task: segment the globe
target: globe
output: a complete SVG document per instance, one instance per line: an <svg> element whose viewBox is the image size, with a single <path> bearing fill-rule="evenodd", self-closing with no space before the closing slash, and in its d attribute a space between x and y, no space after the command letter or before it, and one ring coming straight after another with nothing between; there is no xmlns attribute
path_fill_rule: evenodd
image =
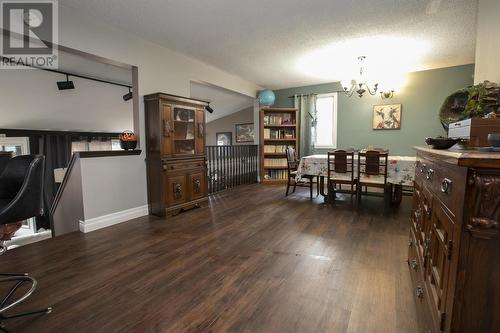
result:
<svg viewBox="0 0 500 333"><path fill-rule="evenodd" d="M274 104L275 100L275 95L273 91L271 90L264 90L259 93L259 103L262 105L266 106L270 106Z"/></svg>

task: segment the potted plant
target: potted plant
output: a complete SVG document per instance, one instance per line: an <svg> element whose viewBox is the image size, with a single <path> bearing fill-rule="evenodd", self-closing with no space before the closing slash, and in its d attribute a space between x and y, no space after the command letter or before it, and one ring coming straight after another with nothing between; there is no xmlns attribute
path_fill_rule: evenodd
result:
<svg viewBox="0 0 500 333"><path fill-rule="evenodd" d="M444 128L448 131L448 124L470 118L485 118L500 117L500 111L499 88L498 84L487 81L473 86L461 89L446 98L440 110L439 118Z"/></svg>

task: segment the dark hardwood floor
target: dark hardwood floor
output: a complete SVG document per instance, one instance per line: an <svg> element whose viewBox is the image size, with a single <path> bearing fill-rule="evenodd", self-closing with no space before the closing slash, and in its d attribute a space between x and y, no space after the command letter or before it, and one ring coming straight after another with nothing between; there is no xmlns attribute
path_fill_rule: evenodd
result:
<svg viewBox="0 0 500 333"><path fill-rule="evenodd" d="M6 326L14 332L328 332L412 333L417 331L416 316L406 258L409 224L409 199L405 198L400 209L384 209L381 198L364 198L360 211L352 210L348 204L333 208L322 204L320 198L311 203L308 199L308 190L297 189L298 193L284 198L284 186L256 185L235 188L211 197L210 208L197 209L166 220L146 217L86 234L75 233L12 250L0 257L1 272L29 272L39 280L38 289L30 299L16 310L28 310L53 305L53 313L35 318L9 321Z"/></svg>

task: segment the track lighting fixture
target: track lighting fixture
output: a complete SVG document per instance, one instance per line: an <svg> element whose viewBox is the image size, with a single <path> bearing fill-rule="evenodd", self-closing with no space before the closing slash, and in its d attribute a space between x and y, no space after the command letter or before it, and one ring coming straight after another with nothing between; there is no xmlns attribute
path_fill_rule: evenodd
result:
<svg viewBox="0 0 500 333"><path fill-rule="evenodd" d="M73 81L69 81L69 76L70 75L66 74L66 81L61 81L57 82L58 89L60 90L64 90L75 89L75 87Z"/></svg>
<svg viewBox="0 0 500 333"><path fill-rule="evenodd" d="M209 106L211 105L207 105L205 108L207 112L208 111L209 113L213 113L215 111Z"/></svg>
<svg viewBox="0 0 500 333"><path fill-rule="evenodd" d="M130 87L129 88L128 87L129 91L127 94L123 95L123 100L126 101L131 100L133 98L133 94Z"/></svg>

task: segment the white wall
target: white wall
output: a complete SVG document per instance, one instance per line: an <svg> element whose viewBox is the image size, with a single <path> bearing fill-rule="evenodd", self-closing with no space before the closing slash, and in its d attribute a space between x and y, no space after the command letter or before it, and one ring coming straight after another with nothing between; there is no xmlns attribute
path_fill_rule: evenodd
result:
<svg viewBox="0 0 500 333"><path fill-rule="evenodd" d="M139 72L140 117L141 141L144 142L144 108L142 97L146 94L160 91L177 95L190 96L190 81L203 81L253 97L260 88L252 83L211 66L187 57L109 26L102 22L93 21L92 18L76 15L64 7L60 7L60 44L69 47L132 65L138 66ZM144 150L141 156L129 156L116 158L82 159L81 163L84 193L84 214L86 220L132 208L143 207L147 202L146 171Z"/></svg>
<svg viewBox="0 0 500 333"><path fill-rule="evenodd" d="M475 82L476 84L487 80L500 83L500 0L479 0L478 10L477 25L476 55L475 70Z"/></svg>
<svg viewBox="0 0 500 333"><path fill-rule="evenodd" d="M65 80L64 75L33 69L24 70L2 70L0 78L0 128L65 130L86 131L121 132L125 130L133 130L133 113L131 101L125 102L122 97L127 92L126 88L93 81L70 77L77 89L59 91L55 82Z"/></svg>

